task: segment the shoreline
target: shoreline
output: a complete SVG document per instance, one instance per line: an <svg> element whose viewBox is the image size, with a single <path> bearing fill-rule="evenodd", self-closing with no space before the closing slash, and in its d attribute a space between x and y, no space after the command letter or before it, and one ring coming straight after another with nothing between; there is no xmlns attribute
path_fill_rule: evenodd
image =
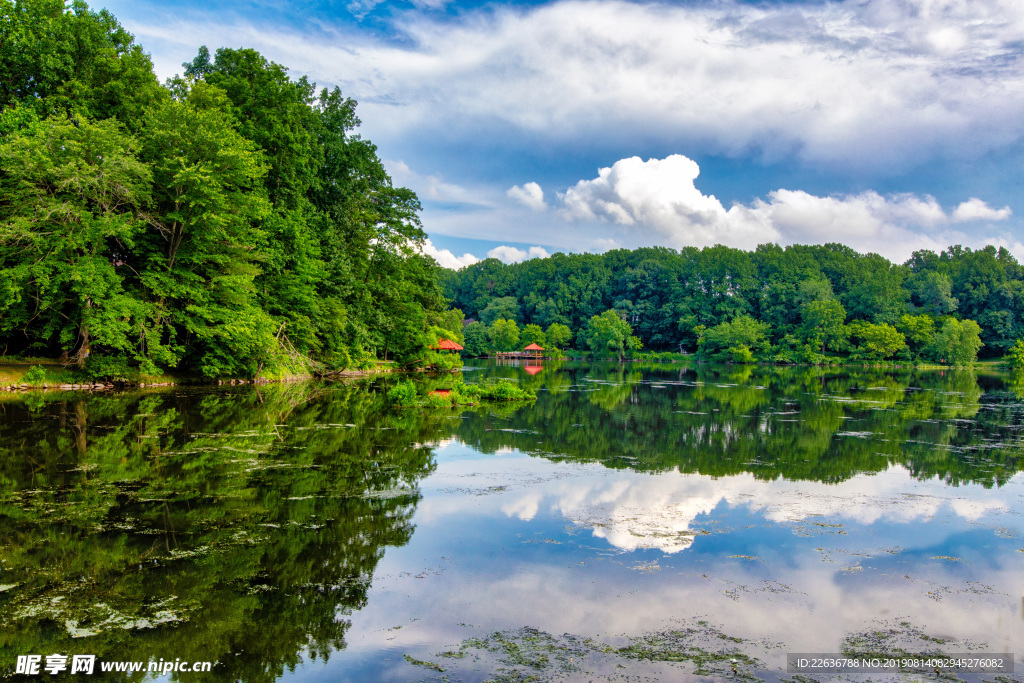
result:
<svg viewBox="0 0 1024 683"><path fill-rule="evenodd" d="M24 368L24 372L12 381L6 377L0 381L0 392L9 393L27 393L33 391L88 391L92 392L158 388L178 386L193 387L216 387L246 385L257 385L337 379L352 379L376 375L406 372L390 364L381 363L378 367L356 370L349 369L318 374L291 375L279 378L263 378L243 379L237 378L210 380L188 377L175 377L171 379L143 378L136 382L83 381L71 382L50 381L42 383L27 383L21 380L33 366L58 366L57 362L32 362L0 363L0 371L7 370L6 375L12 374L12 368Z"/></svg>
<svg viewBox="0 0 1024 683"><path fill-rule="evenodd" d="M259 385L320 380L363 378L383 374L405 374L410 372L390 362L378 362L376 367L361 369L348 369L315 374L291 375L279 378L228 378L209 380L193 377L160 378L156 376L143 377L140 381L123 382L95 381L28 383L21 381L32 367L64 368L50 359L34 362L0 362L0 393L26 393L32 391L116 391L120 390L162 388L177 386L200 387L217 387L247 385ZM997 360L986 360L964 367L879 361L872 362L812 364L808 363L779 364L769 363L756 363L748 365L780 367L830 368L871 368L889 370L965 370L1010 372ZM748 364L716 363L691 358L681 359L635 359L628 358L617 361L622 364L633 363L648 363L693 365L717 365L740 367ZM548 358L543 360L562 360L582 362L615 362L616 359L589 359L569 356L561 359Z"/></svg>

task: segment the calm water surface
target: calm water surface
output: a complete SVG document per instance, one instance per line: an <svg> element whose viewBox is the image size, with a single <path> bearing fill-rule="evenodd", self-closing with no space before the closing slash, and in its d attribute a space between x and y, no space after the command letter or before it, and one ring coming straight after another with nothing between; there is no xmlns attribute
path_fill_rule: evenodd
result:
<svg viewBox="0 0 1024 683"><path fill-rule="evenodd" d="M858 369L689 368L676 364L591 365L545 362L541 368L470 366L463 375L468 383L506 376L539 390L537 402L460 411L391 408L384 392L395 380L96 395L73 393L0 397L0 671L11 673L18 654L95 654L106 660L216 660L212 674L172 676L176 680L684 680L688 678L803 680L785 672L787 652L870 654L1015 652L1017 672L1024 672L1023 403L1008 377L960 372L881 372ZM421 391L445 387L449 379L426 378Z"/></svg>

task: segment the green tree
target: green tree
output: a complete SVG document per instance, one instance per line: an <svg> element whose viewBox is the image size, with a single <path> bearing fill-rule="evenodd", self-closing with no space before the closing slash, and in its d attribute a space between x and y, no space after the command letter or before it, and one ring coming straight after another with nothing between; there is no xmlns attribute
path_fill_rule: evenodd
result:
<svg viewBox="0 0 1024 683"><path fill-rule="evenodd" d="M0 148L0 189L4 198L0 205L0 333L24 335L36 350L46 353L62 353L82 363L91 352L123 353L143 358L154 349L146 343L153 310L130 291L139 281L124 262L146 228L143 207L149 203L152 179L150 169L136 158L137 143L113 120L74 123L56 119L39 122L10 137Z"/></svg>
<svg viewBox="0 0 1024 683"><path fill-rule="evenodd" d="M517 349L519 345L520 333L518 326L514 320L507 320L499 318L488 328L488 335L494 347L500 351L512 351Z"/></svg>
<svg viewBox="0 0 1024 683"><path fill-rule="evenodd" d="M935 319L926 314L918 315L903 314L897 328L905 337L911 350L915 355L919 356L929 348L932 344L935 332Z"/></svg>
<svg viewBox="0 0 1024 683"><path fill-rule="evenodd" d="M236 132L230 117L222 108L225 103L222 94L198 83L183 100L167 102L147 113L142 156L152 164L154 183L154 217L142 245L146 260L138 262L141 278L156 306L153 340L171 338L178 349L191 348L188 361L208 377L223 375L255 375L276 351L280 328L259 305L254 281L260 272L258 250L267 235L253 226L270 210L261 186L266 168L258 148Z"/></svg>
<svg viewBox="0 0 1024 683"><path fill-rule="evenodd" d="M873 359L884 359L892 357L901 350L906 348L906 342L904 336L893 326L885 323L877 324L857 320L850 324L851 336L858 340L858 351L864 358Z"/></svg>
<svg viewBox="0 0 1024 683"><path fill-rule="evenodd" d="M462 344L464 340L464 316L462 311L458 309L451 309L446 311L431 311L427 312L426 318L428 326L435 326L446 331L445 338L456 342Z"/></svg>
<svg viewBox="0 0 1024 683"><path fill-rule="evenodd" d="M826 352L826 347L831 346L834 350L836 345L844 341L849 333L845 325L846 311L835 298L824 298L811 301L804 305L802 313L803 321L802 331L804 339L820 347L822 355Z"/></svg>
<svg viewBox="0 0 1024 683"><path fill-rule="evenodd" d="M515 321L519 320L519 307L515 297L500 297L490 301L484 310L481 311L479 319L487 326L491 326L496 320L501 319Z"/></svg>
<svg viewBox="0 0 1024 683"><path fill-rule="evenodd" d="M476 356L482 356L488 354L489 344L488 330L482 323L475 321L465 327L464 332L464 350L467 355Z"/></svg>
<svg viewBox="0 0 1024 683"><path fill-rule="evenodd" d="M8 111L15 105L32 112L35 118L73 119L79 122L116 118L130 131L138 131L144 110L167 98L167 92L158 85L149 56L107 10L93 12L80 0L68 3L63 0L0 0L0 111Z"/></svg>
<svg viewBox="0 0 1024 683"><path fill-rule="evenodd" d="M938 318L956 310L959 302L952 295L952 280L947 274L934 271L928 271L923 273L917 274L908 281L908 287L913 295L915 301L928 313Z"/></svg>
<svg viewBox="0 0 1024 683"><path fill-rule="evenodd" d="M934 337L932 354L935 358L941 362L957 366L964 366L972 364L977 358L978 352L983 345L980 337L981 328L974 320L965 320L961 321L954 318L947 318L943 323Z"/></svg>
<svg viewBox="0 0 1024 683"><path fill-rule="evenodd" d="M633 336L631 326L614 310L610 309L599 315L592 316L585 330L584 335L587 343L596 358L613 356L620 360L624 357L625 349L639 348L639 339Z"/></svg>
<svg viewBox="0 0 1024 683"><path fill-rule="evenodd" d="M571 331L567 326L560 323L551 323L548 327L545 333L546 338L549 345L563 350L570 340L572 335Z"/></svg>
<svg viewBox="0 0 1024 683"><path fill-rule="evenodd" d="M545 332L539 325L533 324L528 324L523 328L520 339L523 345L528 345L534 342L544 348L547 344Z"/></svg>
<svg viewBox="0 0 1024 683"><path fill-rule="evenodd" d="M1011 348L1007 356L1007 360L1011 368L1017 371L1021 371L1024 370L1024 339L1018 339Z"/></svg>
<svg viewBox="0 0 1024 683"><path fill-rule="evenodd" d="M809 278L800 282L797 289L796 302L802 309L815 302L827 301L835 299L832 285L827 279L822 276L818 277Z"/></svg>
<svg viewBox="0 0 1024 683"><path fill-rule="evenodd" d="M735 359L744 359L739 362L748 362L753 359L753 354L766 346L769 328L768 324L756 320L749 316L741 315L730 321L722 323L704 331L702 338L701 349L703 353L713 357Z"/></svg>

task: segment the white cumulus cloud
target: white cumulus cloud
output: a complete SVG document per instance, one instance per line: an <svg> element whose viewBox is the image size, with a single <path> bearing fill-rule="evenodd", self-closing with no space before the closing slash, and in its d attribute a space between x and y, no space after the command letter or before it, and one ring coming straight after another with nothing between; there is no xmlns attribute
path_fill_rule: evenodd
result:
<svg viewBox="0 0 1024 683"><path fill-rule="evenodd" d="M988 206L987 203L977 198L972 198L960 204L954 211L952 217L954 221L960 222L981 220L992 221L1000 221L1009 218L1012 212L1008 206L997 210Z"/></svg>
<svg viewBox="0 0 1024 683"><path fill-rule="evenodd" d="M739 246L777 240L780 236L770 223L748 208L736 205L727 210L716 197L702 194L693 184L699 173L698 164L683 155L672 155L666 158L642 161L638 156L620 160L611 167L599 169L598 178L582 180L559 196L562 203L561 214L569 220L606 220L625 226L637 226L643 230L655 230L672 246L726 244Z"/></svg>
<svg viewBox="0 0 1024 683"><path fill-rule="evenodd" d="M532 246L528 250L524 250L511 246L504 245L490 249L487 253L487 258L496 258L506 263L517 263L526 260L536 258L546 258L549 254L545 249L539 246Z"/></svg>
<svg viewBox="0 0 1024 683"><path fill-rule="evenodd" d="M507 196L520 202L525 206L536 211L541 211L547 208L542 189L536 182L527 182L523 186L515 185L507 190Z"/></svg>
<svg viewBox="0 0 1024 683"><path fill-rule="evenodd" d="M747 205L736 203L727 208L714 196L704 194L694 185L700 170L694 161L680 154L658 159L626 158L598 171L598 177L580 181L560 195L560 215L569 221L618 224L633 241L651 241L677 247L721 244L750 249L761 243L774 242L783 244L841 242L864 252L874 251L897 261L905 260L915 249L940 250L953 243L975 242L948 227L953 223L981 220L1001 220L1010 216L1010 208L995 210L976 197L962 203L951 214L946 212L933 197L905 193L883 196L871 190L852 195L817 196L801 190L778 189ZM988 240L1022 255L1024 247L1020 242L998 237Z"/></svg>
<svg viewBox="0 0 1024 683"><path fill-rule="evenodd" d="M463 267L480 261L480 259L469 253L465 253L461 256L457 256L447 249L440 249L433 245L431 241L427 238L422 248L422 252L427 255L432 257L441 267L457 270Z"/></svg>

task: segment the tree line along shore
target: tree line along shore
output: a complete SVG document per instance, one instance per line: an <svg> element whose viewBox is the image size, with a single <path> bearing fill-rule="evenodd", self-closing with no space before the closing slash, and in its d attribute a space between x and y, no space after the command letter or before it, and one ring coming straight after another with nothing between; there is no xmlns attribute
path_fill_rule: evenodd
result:
<svg viewBox="0 0 1024 683"><path fill-rule="evenodd" d="M722 246L676 249L660 247L615 250L600 254L564 254L507 265L493 258L441 275L445 293L470 321L465 327L466 349L476 354L530 342L587 350L595 355L652 357L668 353L694 354L698 359L740 362L806 363L892 361L966 366L978 359L1007 359L1012 366L1024 367L1024 271L1009 251L991 246L976 250L954 245L939 253L921 249L900 265L876 254L861 254L841 244L779 246L767 243L749 251Z"/></svg>
<svg viewBox="0 0 1024 683"><path fill-rule="evenodd" d="M422 251L425 237L414 192L393 185L372 143L357 134L356 102L336 89L322 89L250 49L200 49L179 75L159 83L149 57L110 12L60 0L0 0L0 359L46 358L67 371L50 383L107 384L181 378L270 380L382 367L454 369L460 360L435 348L444 337L458 342L473 356L538 343L555 355L585 351L596 357L646 357L675 352L734 362L808 363L887 360L966 364L977 358L1024 358L1024 271L1006 249L951 247L939 254L921 250L902 265L837 244L814 246L613 250L604 254L561 254L507 266L492 258L454 272L443 269ZM47 369L39 365L32 382L47 382Z"/></svg>

